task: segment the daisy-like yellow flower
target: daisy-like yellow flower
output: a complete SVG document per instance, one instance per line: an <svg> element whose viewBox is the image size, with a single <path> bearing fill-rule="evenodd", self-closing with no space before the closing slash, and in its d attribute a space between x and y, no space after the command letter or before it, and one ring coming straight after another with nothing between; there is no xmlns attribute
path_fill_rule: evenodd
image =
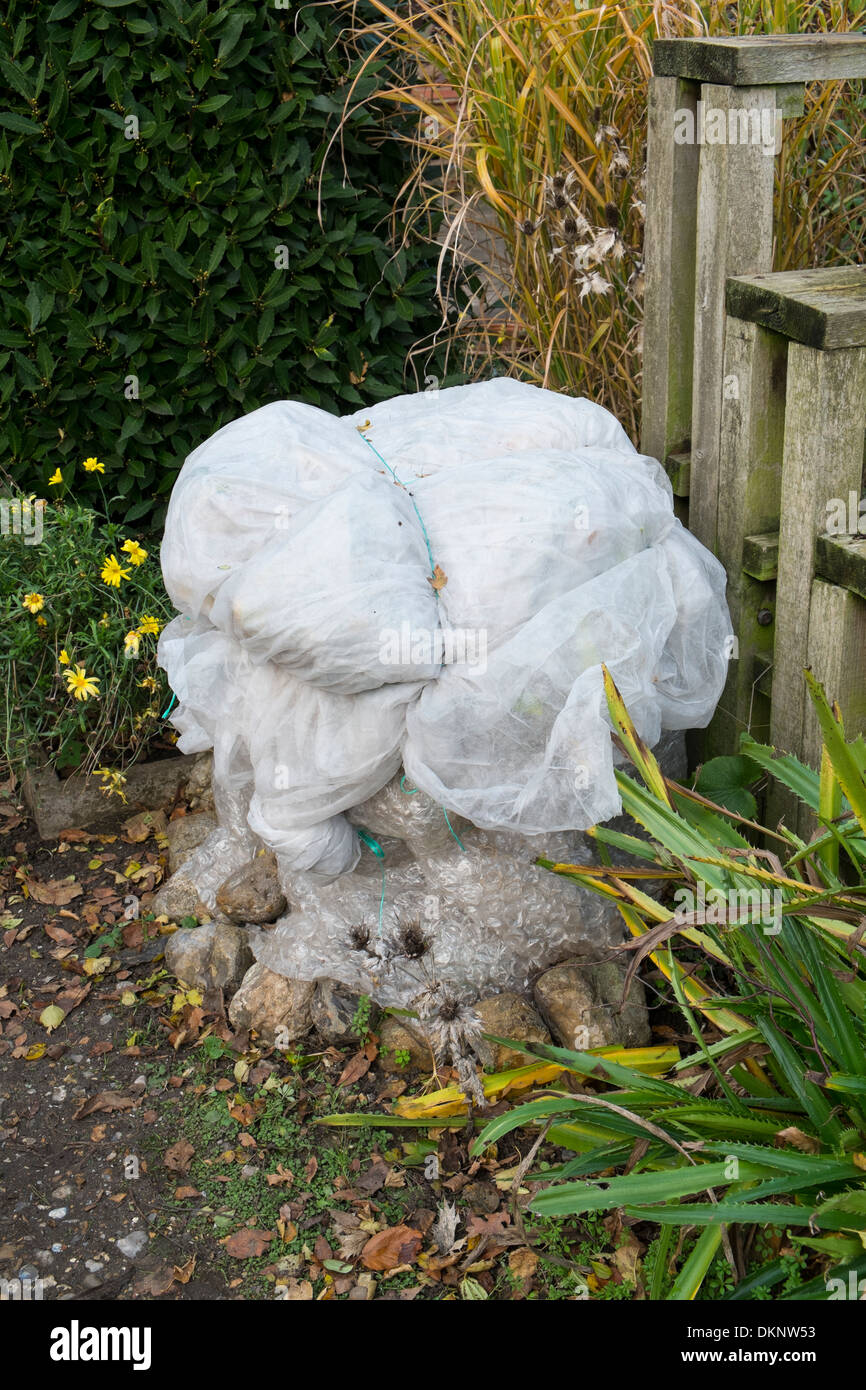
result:
<svg viewBox="0 0 866 1390"><path fill-rule="evenodd" d="M44 606L44 596L36 592L26 593L22 601L22 605L33 615L39 612Z"/></svg>
<svg viewBox="0 0 866 1390"><path fill-rule="evenodd" d="M36 618L36 622L38 626L43 627L47 627L47 620L41 615Z"/></svg>
<svg viewBox="0 0 866 1390"><path fill-rule="evenodd" d="M70 664L70 658L67 650L64 648L60 651L58 659L60 664L64 666Z"/></svg>
<svg viewBox="0 0 866 1390"><path fill-rule="evenodd" d="M143 635L158 635L161 629L161 624L156 618L150 615L144 615L139 624L138 630Z"/></svg>
<svg viewBox="0 0 866 1390"><path fill-rule="evenodd" d="M103 582L110 586L119 588L122 579L128 579L130 574L129 570L122 568L117 557L113 555L105 557L101 575Z"/></svg>
<svg viewBox="0 0 866 1390"><path fill-rule="evenodd" d="M151 676L147 676L138 682L138 687L154 691L158 688L158 684L155 678Z"/></svg>
<svg viewBox="0 0 866 1390"><path fill-rule="evenodd" d="M136 566L142 564L147 557L147 551L142 548L139 543L130 539L126 539L120 549L128 555L129 562Z"/></svg>
<svg viewBox="0 0 866 1390"><path fill-rule="evenodd" d="M92 456L85 459L82 464L85 471L92 472L96 471L104 474L105 470L104 465Z"/></svg>
<svg viewBox="0 0 866 1390"><path fill-rule="evenodd" d="M61 469L58 467L48 481L49 485L58 485L62 484L63 480Z"/></svg>
<svg viewBox="0 0 866 1390"><path fill-rule="evenodd" d="M88 676L84 667L77 665L74 670L70 670L65 673L68 692L78 701L85 701L91 697L99 697L98 685L99 681L95 678Z"/></svg>
<svg viewBox="0 0 866 1390"><path fill-rule="evenodd" d="M141 633L137 630L132 630L125 635L124 640L124 655L128 658L138 655L141 638Z"/></svg>

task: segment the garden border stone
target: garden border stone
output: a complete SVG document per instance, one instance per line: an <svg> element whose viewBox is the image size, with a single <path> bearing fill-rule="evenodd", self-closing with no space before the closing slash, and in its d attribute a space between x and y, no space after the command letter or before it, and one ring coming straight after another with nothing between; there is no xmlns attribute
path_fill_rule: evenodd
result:
<svg viewBox="0 0 866 1390"><path fill-rule="evenodd" d="M96 778L75 773L62 781L49 765L27 770L22 782L22 795L42 839L58 838L62 830L70 828L109 828L117 822L119 804L116 798L104 795ZM196 764L203 755L198 753L176 756L132 765L125 774L126 814L131 815L140 810L158 810L170 801L189 778Z"/></svg>

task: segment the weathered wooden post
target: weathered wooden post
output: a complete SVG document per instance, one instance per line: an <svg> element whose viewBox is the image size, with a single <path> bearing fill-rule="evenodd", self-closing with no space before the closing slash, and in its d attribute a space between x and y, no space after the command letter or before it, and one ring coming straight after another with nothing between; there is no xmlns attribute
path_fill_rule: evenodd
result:
<svg viewBox="0 0 866 1390"><path fill-rule="evenodd" d="M785 544L780 585L800 594L784 604L780 631L775 620L779 518L803 502L802 471L820 480L826 446L805 428L805 415L846 399L846 410L859 388L857 370L825 367L814 380L825 405L808 396L798 417L793 397L802 395L802 376L814 368L799 359L780 320L745 313L742 298L726 312L725 290L732 277L759 276L770 269L773 250L773 182L781 119L802 111L804 82L866 76L866 38L861 34L658 40L650 96L646 249L647 267L642 448L663 461L678 497L688 496L688 525L726 566L733 627L731 673L716 716L702 744L701 755L736 751L739 732L748 727L759 740L784 734L789 747L801 751L805 737L802 670L814 649L816 665L822 665L818 618L810 636L808 612L819 524L813 510ZM857 607L819 591L815 599L824 612L844 610L846 634L859 632ZM853 477L852 443L840 442L839 484ZM770 726L770 678L776 660L773 702L781 707ZM798 622L792 614L805 593L806 618Z"/></svg>
<svg viewBox="0 0 866 1390"><path fill-rule="evenodd" d="M862 489L866 419L866 267L840 267L731 279L727 293L729 323L765 333L787 349L787 384L784 413L772 701L771 738L777 747L815 761L821 749L818 730L801 676L808 663L841 706L851 732L863 730L866 711L866 603L846 581L855 576L844 540L852 533L859 540L859 505ZM828 582L821 569L828 564L834 569L835 583Z"/></svg>

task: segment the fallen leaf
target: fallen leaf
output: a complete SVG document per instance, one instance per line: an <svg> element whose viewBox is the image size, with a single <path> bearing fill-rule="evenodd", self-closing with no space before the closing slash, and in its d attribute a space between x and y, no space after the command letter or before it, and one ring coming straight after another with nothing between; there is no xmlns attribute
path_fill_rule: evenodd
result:
<svg viewBox="0 0 866 1390"><path fill-rule="evenodd" d="M237 1258L248 1258L257 1257L265 1253L269 1244L274 1238L274 1232L261 1230L254 1228L244 1227L225 1238L221 1241L229 1254Z"/></svg>
<svg viewBox="0 0 866 1390"><path fill-rule="evenodd" d="M433 571L433 575L428 577L427 582L432 586L433 590L438 592L444 588L448 581L446 576L439 565L437 563Z"/></svg>
<svg viewBox="0 0 866 1390"><path fill-rule="evenodd" d="M356 1179L354 1184L355 1188L366 1195L372 1196L385 1186L390 1172L389 1166L380 1158L376 1158L368 1169Z"/></svg>
<svg viewBox="0 0 866 1390"><path fill-rule="evenodd" d="M281 1163L278 1163L276 1173L266 1174L266 1181L269 1186L274 1186L283 1183L290 1186L294 1180L294 1174L289 1170L285 1169Z"/></svg>
<svg viewBox="0 0 866 1390"><path fill-rule="evenodd" d="M39 1021L46 1029L49 1034L62 1023L66 1016L63 1010L55 1005L50 1005L43 1009L39 1016Z"/></svg>
<svg viewBox="0 0 866 1390"><path fill-rule="evenodd" d="M25 879L27 889L32 899L42 904L62 906L84 893L82 886L71 877L66 879L59 879L42 882L35 878Z"/></svg>
<svg viewBox="0 0 866 1390"><path fill-rule="evenodd" d="M362 1262L367 1269L377 1271L387 1271L414 1261L422 1242L421 1232L405 1224L401 1224L395 1227L388 1228L371 1237L366 1243L361 1253Z"/></svg>
<svg viewBox="0 0 866 1390"><path fill-rule="evenodd" d="M616 1266L624 1280L637 1284L641 1256L644 1252L645 1246L630 1232L627 1240L616 1248L613 1259Z"/></svg>
<svg viewBox="0 0 866 1390"><path fill-rule="evenodd" d="M180 1139L166 1151L163 1161L166 1167L173 1171L181 1173L186 1173L195 1151L193 1145L184 1139Z"/></svg>
<svg viewBox="0 0 866 1390"><path fill-rule="evenodd" d="M367 1073L371 1065L371 1061L362 1050L353 1055L350 1059L339 1078L337 1084L338 1086L351 1085Z"/></svg>
<svg viewBox="0 0 866 1390"><path fill-rule="evenodd" d="M774 1138L782 1143L789 1144L803 1152L815 1154L820 1151L821 1145L818 1139L805 1133L794 1125L776 1132Z"/></svg>
<svg viewBox="0 0 866 1390"><path fill-rule="evenodd" d="M174 1194L175 1198L181 1200L196 1197L202 1194L193 1186L181 1186L176 1189Z"/></svg>
<svg viewBox="0 0 866 1390"><path fill-rule="evenodd" d="M313 1301L314 1295L313 1286L309 1280L290 1279L275 1285L275 1289L285 1289L284 1301Z"/></svg>
<svg viewBox="0 0 866 1390"><path fill-rule="evenodd" d="M59 945L73 945L75 942L75 938L71 933L60 927L49 924L44 928L47 935Z"/></svg>
<svg viewBox="0 0 866 1390"><path fill-rule="evenodd" d="M196 1263L196 1257L194 1254L184 1265L180 1266L175 1265L173 1271L175 1280L182 1284L187 1284L192 1276Z"/></svg>
<svg viewBox="0 0 866 1390"><path fill-rule="evenodd" d="M136 1103L134 1099L109 1090L99 1093L91 1099L85 1099L74 1114L73 1119L82 1119L93 1113L132 1109Z"/></svg>
<svg viewBox="0 0 866 1390"><path fill-rule="evenodd" d="M138 1297L149 1295L153 1297L157 1297L167 1292L174 1281L174 1271L166 1267L153 1271L145 1271L138 1275L132 1284L132 1293Z"/></svg>

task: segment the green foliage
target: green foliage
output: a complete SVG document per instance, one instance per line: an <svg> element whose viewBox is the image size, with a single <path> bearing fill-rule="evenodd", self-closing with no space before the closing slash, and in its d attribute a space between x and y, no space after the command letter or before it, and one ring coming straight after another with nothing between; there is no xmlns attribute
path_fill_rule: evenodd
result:
<svg viewBox="0 0 866 1390"><path fill-rule="evenodd" d="M122 545L138 540L116 524L105 523L89 508L68 501L44 508L42 541L30 545L27 535L11 532L0 537L0 658L5 674L1 753L18 769L23 759L44 756L60 771L80 767L91 773L100 763L127 764L164 736L161 714L170 698L163 673L156 663L157 630L172 616L155 553L139 548L135 565ZM67 686L78 667L95 683L85 699L76 699ZM106 583L102 576L105 559L113 557L121 563L120 587ZM122 775L115 771L104 781L104 789L122 792ZM28 597L35 611L24 605Z"/></svg>
<svg viewBox="0 0 866 1390"><path fill-rule="evenodd" d="M616 902L636 941L635 963L648 954L669 980L695 1047L664 1080L608 1057L543 1045L522 1046L530 1055L561 1064L596 1086L579 1095L549 1092L492 1120L474 1143L476 1153L528 1121L549 1125L548 1138L576 1156L542 1175L556 1180L534 1195L531 1210L558 1219L621 1208L627 1218L673 1228L696 1228L698 1237L670 1283L669 1240L661 1236L650 1276L651 1296L685 1302L708 1288L727 1226L732 1234L754 1225L785 1234L798 1248L750 1273L748 1295L719 1286L718 1296L832 1297L832 1281L858 1271L866 1222L866 956L861 941L866 873L866 748L861 740L846 741L842 724L815 678L807 679L825 741L820 775L745 739L748 757L708 765L704 786L741 790L761 767L800 793L816 813L819 831L808 843L784 827L766 833L772 853L748 841L744 818L694 800L694 794L664 778L654 758L637 738L621 697L606 675L609 714L642 781L617 773L623 804L647 834L654 862L679 905L683 889L693 904L713 900L714 912L674 912L641 890L647 871L558 865L557 870Z"/></svg>
<svg viewBox="0 0 866 1390"><path fill-rule="evenodd" d="M43 492L49 474L92 454L104 462L113 515L138 524L159 524L170 487L185 455L221 425L273 399L293 396L338 413L402 390L406 351L435 323L429 312L436 249L391 246L389 212L406 173L399 144L386 136L375 94L380 78L374 63L353 91L365 104L340 121L353 69L340 40L350 7L341 3L283 8L240 0L171 0L160 6L117 0L59 0L51 7L10 0L0 27L0 65L7 106L0 118L0 177L8 206L0 284L0 451L17 486ZM89 474L78 500L95 500L95 479Z"/></svg>
<svg viewBox="0 0 866 1390"><path fill-rule="evenodd" d="M351 1031L364 1043L370 1031L371 997L363 994L359 996L357 1006L351 1022Z"/></svg>

